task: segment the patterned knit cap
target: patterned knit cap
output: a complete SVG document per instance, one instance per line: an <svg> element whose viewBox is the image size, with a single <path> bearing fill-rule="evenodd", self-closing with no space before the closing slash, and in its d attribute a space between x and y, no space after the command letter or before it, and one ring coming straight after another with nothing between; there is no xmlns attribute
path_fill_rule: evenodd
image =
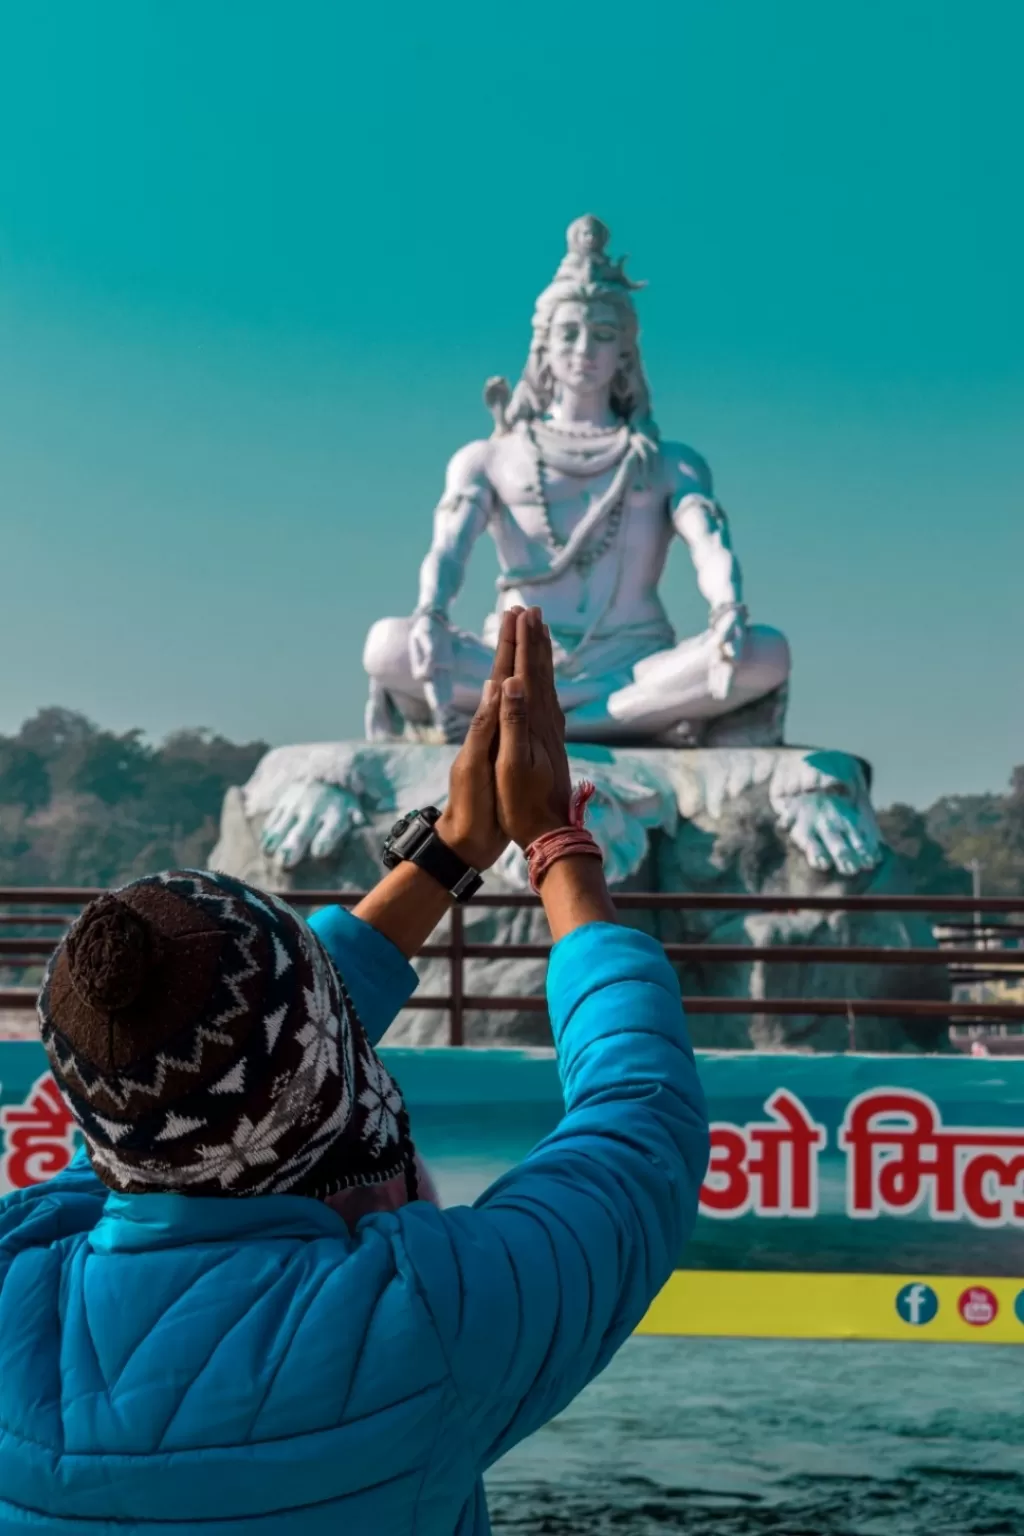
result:
<svg viewBox="0 0 1024 1536"><path fill-rule="evenodd" d="M170 1191L196 1195L241 1196L289 1192L324 1199L345 1188L381 1184L404 1172L412 1200L416 1198L414 1152L401 1093L366 1038L344 983L316 935L284 901L220 874L176 871L138 880L88 905L53 955L39 999L41 1034L56 1079L80 1127L96 1174L114 1190L131 1193Z"/></svg>

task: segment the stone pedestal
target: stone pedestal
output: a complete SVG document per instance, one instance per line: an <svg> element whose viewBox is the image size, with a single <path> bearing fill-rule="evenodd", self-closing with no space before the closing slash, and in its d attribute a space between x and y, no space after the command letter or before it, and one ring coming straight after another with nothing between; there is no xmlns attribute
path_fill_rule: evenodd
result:
<svg viewBox="0 0 1024 1536"><path fill-rule="evenodd" d="M619 891L825 895L908 892L905 871L880 841L863 765L846 754L783 747L620 750L572 747L572 772L598 786L588 822L604 849L610 883ZM228 793L212 866L269 888L365 890L380 878L382 843L397 816L418 806L443 803L454 748L413 743L351 742L277 748L266 755L248 784ZM629 914L627 920L664 941L761 946L786 943L929 947L934 941L925 919L901 914L766 914L691 911ZM948 976L942 967L749 964L682 967L683 990L690 996L890 998L949 996ZM695 1015L690 1019L694 1043L706 1048L846 1050L851 1040L848 1019L770 1016ZM468 943L545 943L548 937L542 913L526 910L494 910L469 907L464 915ZM856 1020L855 1043L860 1050L906 1051L943 1048L945 1025L870 1017ZM547 1045L551 1042L543 1014L490 1012L466 1015L466 1037L469 1044ZM466 962L467 993L539 994L543 987L543 961L499 960ZM431 1009L403 1012L388 1037L391 1044L439 1044L447 1041L448 1015ZM488 877L486 890L521 892L528 886L522 857L513 849ZM450 992L447 961L419 961L424 994Z"/></svg>

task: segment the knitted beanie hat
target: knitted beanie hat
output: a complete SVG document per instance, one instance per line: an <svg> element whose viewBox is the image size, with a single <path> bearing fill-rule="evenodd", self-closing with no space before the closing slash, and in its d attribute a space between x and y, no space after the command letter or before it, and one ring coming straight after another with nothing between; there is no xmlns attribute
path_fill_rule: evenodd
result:
<svg viewBox="0 0 1024 1536"><path fill-rule="evenodd" d="M340 975L316 935L284 901L218 873L177 871L141 879L88 905L52 957L38 1002L41 1033L54 1075L82 1131L94 1171L111 1188L128 1193L171 1191L196 1195L239 1196L291 1192L323 1199L345 1188L380 1184L404 1173L411 1200L416 1198L415 1156L401 1093L369 1043Z"/></svg>

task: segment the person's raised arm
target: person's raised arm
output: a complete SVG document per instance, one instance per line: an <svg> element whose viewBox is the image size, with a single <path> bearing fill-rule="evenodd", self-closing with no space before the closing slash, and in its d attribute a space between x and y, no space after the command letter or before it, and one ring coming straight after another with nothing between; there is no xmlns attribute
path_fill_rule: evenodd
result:
<svg viewBox="0 0 1024 1536"><path fill-rule="evenodd" d="M677 979L659 944L618 924L597 858L579 857L552 864L539 889L556 940L549 969L548 1000L567 1112L556 1130L525 1161L497 1182L472 1209L438 1213L411 1206L401 1219L406 1246L447 1356L475 1455L484 1468L561 1410L602 1369L640 1321L675 1266L694 1222L709 1149L706 1108L686 1034ZM569 776L546 638L532 619L523 618L517 639L516 676L504 689L496 776L499 816L505 829L525 849L569 820Z"/></svg>

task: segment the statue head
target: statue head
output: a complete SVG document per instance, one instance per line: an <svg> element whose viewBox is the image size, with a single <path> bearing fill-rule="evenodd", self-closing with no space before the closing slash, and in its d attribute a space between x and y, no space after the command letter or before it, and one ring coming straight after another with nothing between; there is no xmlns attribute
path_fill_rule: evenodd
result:
<svg viewBox="0 0 1024 1536"><path fill-rule="evenodd" d="M567 250L553 281L537 298L533 319L533 338L527 362L506 413L507 426L542 414L548 410L559 382L570 388L609 386L611 410L640 435L656 441L658 433L652 419L649 391L639 352L639 326L632 293L644 285L630 280L624 270L624 259L613 263L605 252L611 232L598 218L589 214L572 222L567 231ZM585 363L574 350L574 336L585 322L594 340Z"/></svg>

